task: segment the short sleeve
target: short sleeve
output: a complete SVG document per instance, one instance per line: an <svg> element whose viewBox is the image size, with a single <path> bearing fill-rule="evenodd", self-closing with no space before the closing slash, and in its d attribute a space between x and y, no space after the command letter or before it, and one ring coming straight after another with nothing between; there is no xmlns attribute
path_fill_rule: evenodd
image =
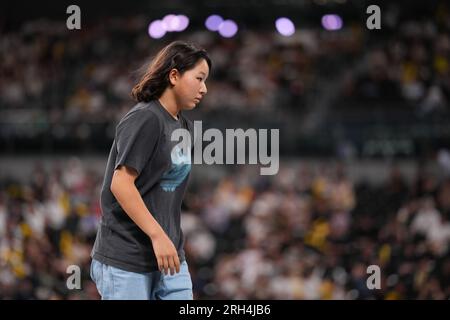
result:
<svg viewBox="0 0 450 320"><path fill-rule="evenodd" d="M151 112L144 110L139 110L125 116L116 127L116 143L117 153L115 165L115 169L122 165L135 169L139 175L151 159L153 154L155 153L160 134L160 125L157 116Z"/></svg>

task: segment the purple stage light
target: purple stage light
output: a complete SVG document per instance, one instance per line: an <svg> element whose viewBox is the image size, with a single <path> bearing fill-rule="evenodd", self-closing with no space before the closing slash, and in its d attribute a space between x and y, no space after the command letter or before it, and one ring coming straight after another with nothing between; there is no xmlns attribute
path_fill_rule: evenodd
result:
<svg viewBox="0 0 450 320"><path fill-rule="evenodd" d="M220 24L223 22L223 18L221 16L217 15L211 15L206 19L205 24L206 28L211 31L218 31L219 29Z"/></svg>
<svg viewBox="0 0 450 320"><path fill-rule="evenodd" d="M290 36L295 33L295 27L293 23L290 19L283 17L279 18L278 18L275 23L277 31L284 36Z"/></svg>
<svg viewBox="0 0 450 320"><path fill-rule="evenodd" d="M220 25L218 30L222 37L230 38L232 37L237 33L238 27L236 23L232 20L224 20Z"/></svg>
<svg viewBox="0 0 450 320"><path fill-rule="evenodd" d="M180 32L185 30L188 27L189 23L189 19L187 16L183 15L178 15L177 18L178 22L177 26L174 31Z"/></svg>
<svg viewBox="0 0 450 320"><path fill-rule="evenodd" d="M161 20L153 20L155 21L151 22L148 28L148 32L150 36L151 37L157 39L161 38L166 34L166 30L164 24Z"/></svg>
<svg viewBox="0 0 450 320"><path fill-rule="evenodd" d="M166 31L175 31L178 25L178 18L176 15L172 14L168 14L162 19L163 27L164 27Z"/></svg>
<svg viewBox="0 0 450 320"><path fill-rule="evenodd" d="M323 28L324 28L327 30L338 30L342 28L343 24L343 22L340 16L335 14L327 14L329 15L324 15L321 20Z"/></svg>

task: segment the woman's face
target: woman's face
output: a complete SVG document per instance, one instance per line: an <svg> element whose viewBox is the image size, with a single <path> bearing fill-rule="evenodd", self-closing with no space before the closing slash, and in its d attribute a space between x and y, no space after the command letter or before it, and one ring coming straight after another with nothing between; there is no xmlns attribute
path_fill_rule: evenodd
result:
<svg viewBox="0 0 450 320"><path fill-rule="evenodd" d="M177 101L177 105L184 109L190 110L194 108L200 101L207 92L207 88L205 82L208 77L209 73L209 67L205 59L201 59L195 66L194 68L186 71L180 76L178 72L175 77L171 77L171 81L174 85L173 89L175 94L175 98Z"/></svg>

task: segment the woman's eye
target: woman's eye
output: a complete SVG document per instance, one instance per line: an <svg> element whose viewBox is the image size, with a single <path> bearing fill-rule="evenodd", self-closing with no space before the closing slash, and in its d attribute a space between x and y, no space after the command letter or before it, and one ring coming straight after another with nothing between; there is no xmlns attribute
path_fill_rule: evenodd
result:
<svg viewBox="0 0 450 320"><path fill-rule="evenodd" d="M202 81L202 78L196 78L201 81Z"/></svg>

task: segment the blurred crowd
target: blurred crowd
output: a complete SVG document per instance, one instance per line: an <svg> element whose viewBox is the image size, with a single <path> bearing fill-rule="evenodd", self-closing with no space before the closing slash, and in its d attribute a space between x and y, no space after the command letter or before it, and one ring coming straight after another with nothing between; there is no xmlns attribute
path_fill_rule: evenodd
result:
<svg viewBox="0 0 450 320"><path fill-rule="evenodd" d="M91 281L86 281L90 264L90 252L94 239L101 210L99 204L99 190L102 181L99 175L84 168L78 159L74 158L52 168L51 172L45 170L42 165L37 164L27 184L6 179L1 182L0 193L0 299L68 299L72 298L92 299L96 297L96 289ZM83 290L79 292L68 290L66 280L72 274L69 267L76 264L82 271L83 282L81 283Z"/></svg>
<svg viewBox="0 0 450 320"><path fill-rule="evenodd" d="M146 32L149 21L143 15L119 18L107 18L101 23L95 23L75 32L68 32L64 24L43 20L25 23L19 31L1 34L0 56L1 61L0 106L9 109L45 110L43 122L72 121L111 121L120 116L120 111L129 108L130 91L139 74L138 69L165 44L175 39L176 35L169 34L161 41L152 40ZM234 39L222 38L210 31L193 31L183 34L183 40L194 42L208 50L213 62L213 72L208 80L208 85L211 89L203 106L205 110L225 107L245 111L273 111L281 101L288 99L284 104L291 105L301 98L304 92L312 88L318 56L331 55L341 51L353 50L345 47L354 44L355 40L350 40L357 34L350 31L342 35L342 45L329 46L330 39L320 36L320 30L315 29L304 33L302 39L285 39L274 32L263 32L244 30ZM271 43L265 47L262 43ZM325 47L327 52L320 52Z"/></svg>
<svg viewBox="0 0 450 320"><path fill-rule="evenodd" d="M20 138L29 139L38 137L34 143L38 144L47 139L60 140L83 139L82 147L88 145L103 135L108 139L112 137L113 131L110 124L118 121L131 106L130 92L140 75L141 67L164 45L181 37L176 34L169 34L160 40L151 39L146 32L149 21L145 16L137 15L128 17L107 18L85 26L80 31L68 31L61 22L38 20L25 23L18 30L1 34L0 41L0 115L2 124L0 135L12 149L25 146ZM207 50L213 62L213 68L207 83L209 92L196 111L204 118L209 115L218 123L224 117L217 117L216 113L239 116L252 115L273 119L277 116L290 118L290 111L299 112L305 108L308 94L316 91L318 78L321 74L326 75L339 65L336 56L355 56L361 48L362 42L361 31L348 29L336 34L325 33L318 28L303 30L298 37L285 38L273 31L241 30L235 38L222 38L215 33L203 30L184 32L182 40L194 42ZM104 141L96 145L105 145Z"/></svg>
<svg viewBox="0 0 450 320"><path fill-rule="evenodd" d="M191 193L187 203L193 203L185 218L187 231L192 236L187 244L191 261L202 263L211 259L211 266L196 269L194 283L200 297L228 299L448 299L450 295L450 180L431 175L424 169L419 169L412 184L408 184L397 168L393 168L388 180L377 186L361 181L356 185L346 177L344 167L326 165L316 168L294 164L290 166L284 165L279 174L269 181L250 171L242 170L222 181L213 189L206 187ZM370 290L367 285L368 269L373 264L381 269L381 290Z"/></svg>
<svg viewBox="0 0 450 320"><path fill-rule="evenodd" d="M130 98L131 89L138 79L143 65L165 44L180 39L197 43L208 51L213 62L213 69L207 82L208 92L201 104L192 113L193 118L200 118L216 127L225 127L231 123L235 126L256 126L283 127L287 133L283 138L283 148L294 154L298 141L304 141L302 147L316 146L319 140L330 146L335 142L326 133L328 129L339 130L355 145L361 155L365 151L357 137L374 140L388 136L392 141L399 123L406 125L401 131L408 135L408 144L413 145L418 141L440 138L450 140L446 127L450 121L450 16L448 8L440 6L426 19L407 19L394 9L386 8L384 12L386 18L380 31L368 31L364 24L347 21L342 30L330 32L318 27L299 28L293 37L282 37L274 29L256 30L242 27L234 38L222 38L216 33L197 28L180 34L168 33L162 40L151 39L146 32L150 20L143 15L104 18L94 23L86 23L79 31L68 31L64 23L48 20L29 21L12 31L0 31L0 146L9 152L47 149L48 153L70 150L105 152L114 134L114 126L134 102ZM301 132L303 119L309 119L308 115L320 124L315 133L320 139L306 138ZM339 84L338 93L324 103L320 100L333 91L333 84ZM411 148L409 155L423 153L421 149ZM386 110L374 116L372 112L380 107ZM327 112L322 112L321 102L328 105ZM374 120L378 120L374 129L367 126ZM377 131L378 126L388 133L384 136ZM328 146L328 155L335 155L333 148ZM435 122L422 115L433 115ZM351 112L345 113L348 106ZM418 124L425 127L417 129Z"/></svg>
<svg viewBox="0 0 450 320"><path fill-rule="evenodd" d="M450 21L447 15L436 19L408 21L403 23L390 35L383 40L371 44L365 53L362 64L354 74L347 75L345 88L342 93L343 97L357 99L361 101L396 102L407 102L407 105L418 106L422 113L428 113L436 111L448 111L450 96Z"/></svg>
<svg viewBox="0 0 450 320"><path fill-rule="evenodd" d="M186 239L186 254L193 281L195 299L450 299L450 179L434 175L423 169L419 168L412 182L407 182L398 169L393 168L388 179L378 186L362 181L355 183L348 178L345 166L326 163L317 167L296 163L283 163L277 176L259 176L256 166L238 166L221 179L192 179L182 209L182 226ZM87 169L87 165L74 158L49 170L37 165L28 183L6 180L2 181L0 196L0 299L99 299L98 293L89 277L90 254L101 212L98 202L102 176ZM81 268L81 290L69 290L67 286L71 264ZM369 289L367 267L377 265L381 270L380 289Z"/></svg>

